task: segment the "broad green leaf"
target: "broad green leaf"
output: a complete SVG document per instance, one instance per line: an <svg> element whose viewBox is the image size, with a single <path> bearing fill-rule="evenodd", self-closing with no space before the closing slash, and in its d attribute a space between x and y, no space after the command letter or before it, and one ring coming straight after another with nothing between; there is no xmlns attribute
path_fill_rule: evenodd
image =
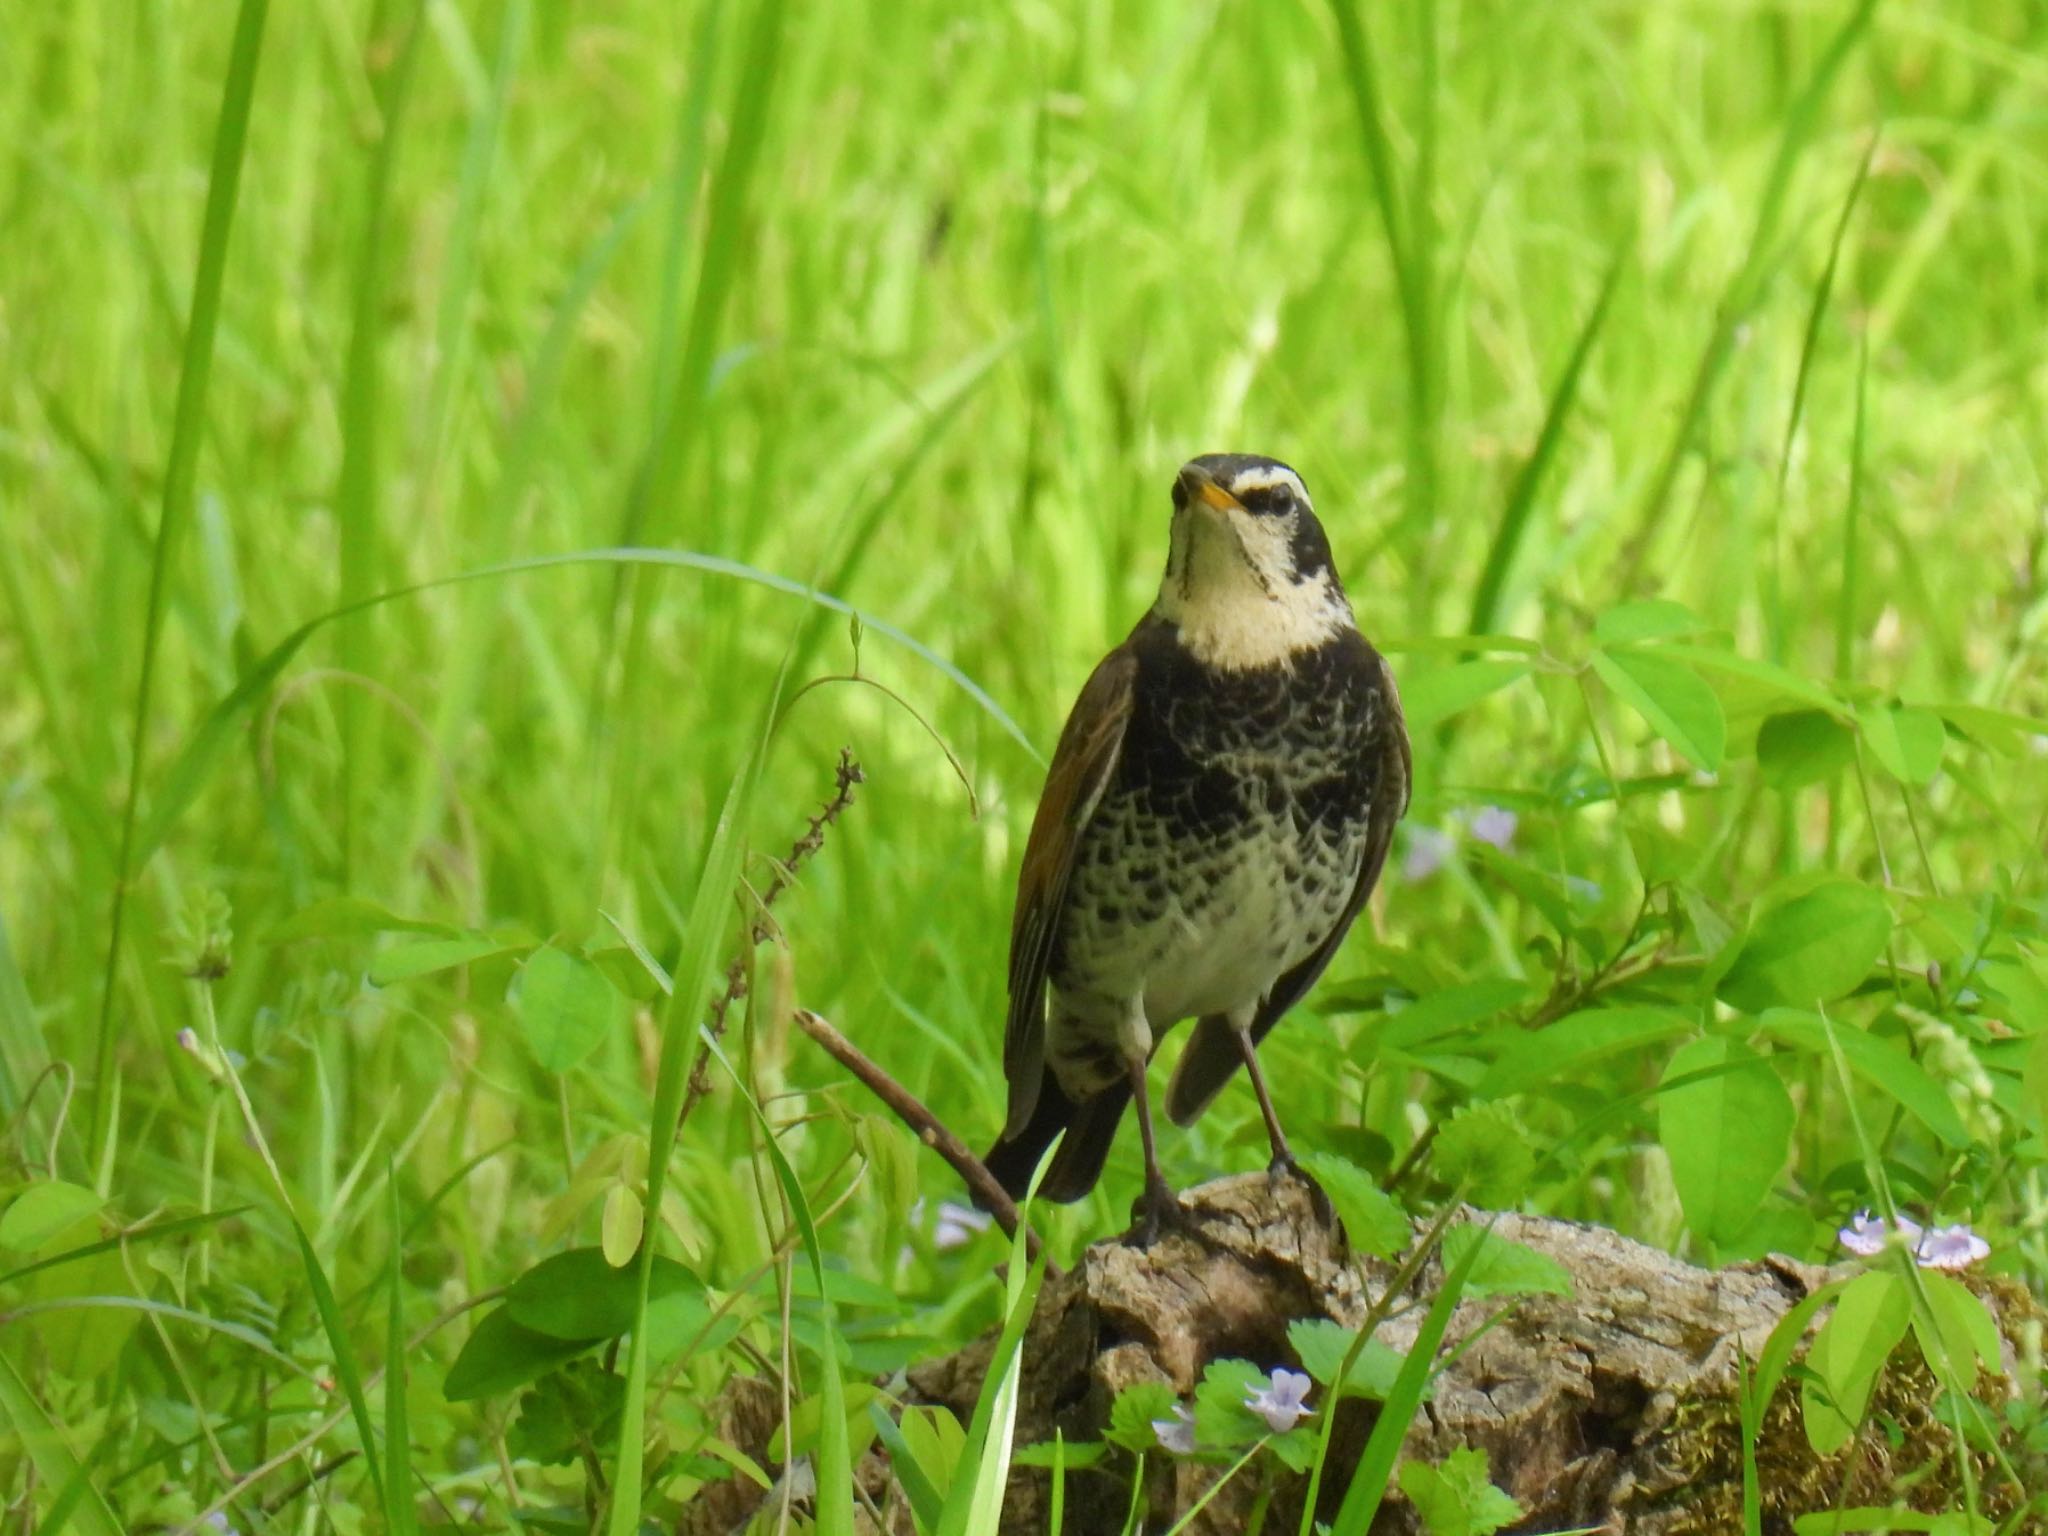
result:
<svg viewBox="0 0 2048 1536"><path fill-rule="evenodd" d="M596 1341L555 1338L520 1325L513 1317L509 1307L499 1307L484 1317L464 1344L443 1383L443 1396L451 1403L500 1395L533 1381L568 1360L594 1347Z"/></svg>
<svg viewBox="0 0 2048 1536"><path fill-rule="evenodd" d="M1302 1364L1302 1369L1326 1389L1332 1388L1358 1331L1325 1318L1302 1318L1288 1324L1288 1338ZM1404 1357L1376 1337L1365 1340L1344 1379L1342 1395L1384 1400L1398 1376Z"/></svg>
<svg viewBox="0 0 2048 1536"><path fill-rule="evenodd" d="M1726 723L1722 708L1712 689L1692 669L1653 650L1595 651L1591 665L1610 689L1644 718L1652 728L1697 767L1712 772L1721 768L1726 746Z"/></svg>
<svg viewBox="0 0 2048 1536"><path fill-rule="evenodd" d="M631 1327L637 1287L636 1276L613 1267L599 1247L582 1247L551 1256L521 1275L508 1290L505 1309L513 1321L540 1334L565 1341L593 1342L620 1336ZM648 1284L650 1304L673 1293L702 1291L702 1282L685 1266L658 1255L653 1262Z"/></svg>
<svg viewBox="0 0 2048 1536"><path fill-rule="evenodd" d="M1348 1161L1330 1154L1313 1152L1301 1156L1300 1162L1321 1186L1344 1227L1351 1249L1364 1257L1386 1258L1406 1248L1412 1234L1409 1220L1403 1208L1368 1175Z"/></svg>
<svg viewBox="0 0 2048 1536"><path fill-rule="evenodd" d="M1399 1467L1399 1485L1416 1510L1430 1536L1489 1536L1522 1517L1523 1510L1516 1500L1491 1484L1488 1457L1483 1449L1463 1447L1450 1453L1440 1465L1408 1460Z"/></svg>
<svg viewBox="0 0 2048 1536"><path fill-rule="evenodd" d="M1921 1272L1920 1281L1928 1305L1925 1311L1914 1307L1910 1325L1925 1361L1940 1383L1966 1393L1975 1389L1980 1363L1995 1375L2001 1374L1999 1330L1982 1300L1951 1275L1931 1270Z"/></svg>
<svg viewBox="0 0 2048 1536"><path fill-rule="evenodd" d="M434 938L397 945L379 953L368 968L368 978L373 985L383 987L509 952L521 946L500 937L478 932L451 938Z"/></svg>
<svg viewBox="0 0 2048 1536"><path fill-rule="evenodd" d="M1430 1156L1437 1173L1446 1183L1463 1189L1467 1198L1483 1206L1502 1208L1518 1205L1526 1193L1536 1167L1536 1151L1527 1130L1505 1100L1461 1106L1448 1120L1442 1121Z"/></svg>
<svg viewBox="0 0 2048 1536"><path fill-rule="evenodd" d="M0 1215L0 1247L33 1254L100 1210L103 1202L92 1190L60 1180L45 1180L27 1186Z"/></svg>
<svg viewBox="0 0 2048 1536"><path fill-rule="evenodd" d="M1962 1150L1970 1145L1972 1139L1947 1091L1902 1047L1848 1023L1835 1023L1832 1036L1852 1071L1891 1097L1951 1148ZM1772 1009L1761 1016L1765 1029L1775 1038L1831 1062L1829 1030L1818 1016L1804 1011Z"/></svg>
<svg viewBox="0 0 2048 1536"><path fill-rule="evenodd" d="M1683 604L1664 598L1622 604L1601 614L1595 624L1595 637L1604 646L1616 646L1639 641L1666 639L1700 632L1706 627L1703 621Z"/></svg>
<svg viewBox="0 0 2048 1536"><path fill-rule="evenodd" d="M1266 1373L1257 1365L1241 1358L1223 1358L1210 1361L1195 1391L1196 1444L1203 1450L1239 1449L1252 1444L1268 1433L1268 1424L1247 1406L1250 1395L1266 1384Z"/></svg>
<svg viewBox="0 0 2048 1536"><path fill-rule="evenodd" d="M374 901L354 896L335 896L311 902L271 930L267 936L270 942L281 943L312 938L348 938L365 937L387 932L410 932L436 935L444 938L457 936L457 930L447 925L403 917Z"/></svg>
<svg viewBox="0 0 2048 1536"><path fill-rule="evenodd" d="M1929 706L1960 734L2003 756L2016 757L2026 752L2031 738L2048 732L2048 721L1965 703L1938 703Z"/></svg>
<svg viewBox="0 0 2048 1536"><path fill-rule="evenodd" d="M1473 660L1403 676L1400 687L1404 715L1410 732L1420 732L1463 711L1481 699L1525 676L1530 670L1529 662L1514 660Z"/></svg>
<svg viewBox="0 0 2048 1536"><path fill-rule="evenodd" d="M1808 1440L1817 1455L1831 1455L1849 1444L1865 1412L1876 1381L1894 1347L1903 1339L1912 1310L1905 1280L1891 1269L1869 1271L1849 1283L1807 1354L1806 1364L1814 1378L1801 1381L1801 1398Z"/></svg>
<svg viewBox="0 0 2048 1536"><path fill-rule="evenodd" d="M2037 1132L2048 1137L2048 1023L2043 1023L2037 1030L2027 1054L2022 1080L2025 1101L2037 1123Z"/></svg>
<svg viewBox="0 0 2048 1536"><path fill-rule="evenodd" d="M1555 1259L1479 1226L1467 1224L1448 1228L1443 1237L1442 1255L1445 1266L1459 1265L1475 1247L1480 1251L1473 1257L1466 1284L1467 1294L1480 1295L1548 1294L1568 1297L1574 1293L1570 1273Z"/></svg>
<svg viewBox="0 0 2048 1536"><path fill-rule="evenodd" d="M1719 996L1738 1007L1754 1013L1775 1005L1806 1007L1843 996L1863 982L1884 950L1891 932L1892 914L1885 896L1873 887L1833 879L1811 887L1756 918L1741 950L1719 983Z"/></svg>
<svg viewBox="0 0 2048 1536"><path fill-rule="evenodd" d="M1765 783L1785 794L1826 779L1848 766L1854 756L1854 736L1850 729L1825 710L1809 709L1771 715L1761 724L1757 739L1758 768Z"/></svg>
<svg viewBox="0 0 2048 1536"><path fill-rule="evenodd" d="M607 1194L601 1217L601 1250L606 1262L620 1270L631 1261L639 1246L643 1228L643 1208L640 1195L628 1184L616 1183Z"/></svg>
<svg viewBox="0 0 2048 1536"><path fill-rule="evenodd" d="M1732 1241L1753 1220L1788 1158L1795 1117L1793 1102L1769 1062L1740 1041L1709 1035L1681 1047L1667 1066L1664 1081L1675 1085L1659 1093L1659 1133L1688 1224L1699 1234L1715 1242ZM1710 1074L1686 1083L1677 1081L1700 1072Z"/></svg>
<svg viewBox="0 0 2048 1536"><path fill-rule="evenodd" d="M1931 710L1911 706L1869 707L1857 712L1860 731L1874 758L1892 777L1908 785L1926 785L1939 770L1946 743L1946 733L1940 716Z"/></svg>
<svg viewBox="0 0 2048 1536"><path fill-rule="evenodd" d="M1658 648L1667 657L1703 670L1741 679L1784 697L1797 700L1838 715L1845 713L1842 703L1830 689L1776 664L1742 656L1723 648L1681 642L1666 643Z"/></svg>
<svg viewBox="0 0 2048 1536"><path fill-rule="evenodd" d="M1170 1419L1178 1399L1174 1387L1163 1379L1135 1383L1119 1393L1113 1402L1104 1438L1111 1443L1137 1453L1149 1452L1157 1447L1157 1435L1152 1423Z"/></svg>
<svg viewBox="0 0 2048 1536"><path fill-rule="evenodd" d="M1694 1027L1692 1018L1678 1010L1643 1006L1585 1009L1511 1041L1473 1089L1476 1098L1490 1098L1528 1091L1550 1082L1572 1082L1590 1064L1685 1033Z"/></svg>
<svg viewBox="0 0 2048 1536"><path fill-rule="evenodd" d="M540 1066L549 1071L562 1074L581 1064L624 1019L624 1000L600 968L586 958L548 945L532 953L514 980L511 995L528 1044Z"/></svg>

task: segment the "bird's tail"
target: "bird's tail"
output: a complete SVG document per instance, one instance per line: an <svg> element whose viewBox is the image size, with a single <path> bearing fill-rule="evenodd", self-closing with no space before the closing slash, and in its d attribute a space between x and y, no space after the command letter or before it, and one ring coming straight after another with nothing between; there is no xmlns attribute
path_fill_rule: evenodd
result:
<svg viewBox="0 0 2048 1536"><path fill-rule="evenodd" d="M1047 1148L1063 1129L1067 1133L1040 1186L1039 1198L1067 1204L1085 1197L1098 1181L1130 1097L1130 1084L1121 1081L1077 1104L1062 1091L1050 1071L1045 1072L1033 1115L1015 1137L998 1140L983 1162L1012 1199L1022 1198Z"/></svg>
<svg viewBox="0 0 2048 1536"><path fill-rule="evenodd" d="M1227 1015L1206 1015L1199 1021L1169 1083L1165 1104L1168 1116L1176 1125L1189 1126L1202 1114L1243 1063L1244 1057L1236 1031Z"/></svg>

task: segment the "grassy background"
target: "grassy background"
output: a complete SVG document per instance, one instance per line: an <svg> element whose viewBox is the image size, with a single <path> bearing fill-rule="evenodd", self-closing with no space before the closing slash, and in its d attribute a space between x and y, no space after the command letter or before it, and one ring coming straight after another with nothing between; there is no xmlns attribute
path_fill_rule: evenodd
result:
<svg viewBox="0 0 2048 1536"><path fill-rule="evenodd" d="M823 1011L977 1143L1000 1122L999 1017L1013 864L1049 743L1080 678L1148 604L1163 559L1169 476L1193 452L1244 448L1288 458L1312 486L1364 625L1417 681L1449 660L1420 641L1465 633L1489 558L1502 578L1488 627L1581 660L1593 615L1631 596L1681 599L1754 656L1900 693L2042 713L2044 466L2048 466L2048 9L2037 3L1764 4L1395 7L1366 17L1371 73L1324 5L725 6L458 4L282 7L263 36L190 503L165 482L233 16L225 6L81 3L21 10L0 46L0 774L0 1109L19 1110L6 1177L53 1172L99 1190L124 1217L253 1203L233 1230L70 1275L51 1293L161 1295L319 1353L290 1228L217 1083L176 1038L213 1007L299 1214L346 1304L391 1262L386 1159L414 1224L402 1258L412 1328L597 1227L608 1176L585 1159L648 1126L652 1028L623 1029L561 1080L535 1066L505 1001L511 958L374 987L368 934L277 943L275 929L314 901L346 892L411 918L614 948L619 927L671 962L715 816L795 638L793 684L855 664L844 618L721 574L596 564L511 575L382 605L318 632L233 733L132 883L100 1060L109 934L132 763L145 830L205 712L297 625L358 598L503 562L629 544L699 551L812 584L909 633L988 697L870 627L857 646L864 686L807 693L775 738L744 828L759 887L853 746L870 782L776 913L745 1048L773 1115L820 1114L784 1142L820 1206L848 1187L855 1141L877 1161L824 1233L849 1272L909 1297L864 1365L957 1338L997 1313L986 1250L897 1261L915 1194L951 1199L951 1175L883 1126L786 1022L789 1000ZM1600 766L1582 692L1553 677L1512 687L1417 742L1416 826L1491 802L1515 804L1532 859L1599 885L1605 922L1626 928L1645 839L1679 848L1688 877L1738 907L1781 872L1891 864L1927 888L2038 896L2042 776L2025 759L1909 802L1760 796L1739 718L1722 791L1586 807L1571 792ZM248 1415L262 1363L127 1314L91 1334L66 1312L10 1352L84 1449L105 1435L116 1508L141 1513L163 1479L208 1502L228 1481L189 1443L178 1473L133 1474L141 1446L190 1442L204 1415ZM1537 912L1461 857L1431 880L1394 879L1332 976L1433 984L1541 973ZM780 1239L744 1102L721 1090L688 1123L672 1184L681 1247L717 1285L736 1284ZM1304 1017L1273 1039L1283 1110L1306 1143L1407 1145L1429 1081L1345 1064L1352 1028ZM419 1469L443 1493L507 1507L490 1414L439 1402L460 1325L423 1347L412 1390ZM1537 1203L1676 1241L1668 1188L1626 1135ZM1234 1092L1165 1154L1181 1180L1262 1159L1250 1095ZM1136 1146L1120 1144L1104 1194L1052 1223L1063 1252L1115 1224L1137 1184ZM231 969L195 987L180 933L212 892L232 911ZM178 512L142 733L131 731L164 507ZM1816 1252L1832 1223L1823 1120L1797 1210ZM1626 768L1671 766L1633 720L1601 702L1596 721ZM1541 431L1611 269L1613 291L1554 437ZM343 1529L365 1489L348 1473L320 1492ZM178 1349L217 1351L217 1385L172 1367ZM355 1302L361 1352L382 1359L379 1307ZM1868 155L1827 287L1832 237Z"/></svg>

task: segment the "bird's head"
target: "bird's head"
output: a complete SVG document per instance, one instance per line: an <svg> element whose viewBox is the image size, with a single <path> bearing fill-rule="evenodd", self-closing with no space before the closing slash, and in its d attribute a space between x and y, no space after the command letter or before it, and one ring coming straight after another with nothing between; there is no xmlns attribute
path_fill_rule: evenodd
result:
<svg viewBox="0 0 2048 1536"><path fill-rule="evenodd" d="M1154 612L1178 628L1182 644L1198 659L1228 671L1289 664L1298 653L1318 647L1355 623L1333 564L1329 545L1299 474L1279 461L1249 454L1208 454L1189 461L1178 474L1172 492L1174 511L1168 564Z"/></svg>

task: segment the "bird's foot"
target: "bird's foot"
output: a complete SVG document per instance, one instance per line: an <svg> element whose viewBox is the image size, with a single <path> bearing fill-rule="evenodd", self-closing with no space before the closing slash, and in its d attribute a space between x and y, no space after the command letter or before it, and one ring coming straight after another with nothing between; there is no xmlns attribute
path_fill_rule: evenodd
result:
<svg viewBox="0 0 2048 1536"><path fill-rule="evenodd" d="M1133 1223L1128 1239L1131 1246L1149 1249L1164 1234L1185 1229L1189 1223L1188 1213L1171 1187L1162 1179L1148 1180L1145 1190L1133 1207Z"/></svg>
<svg viewBox="0 0 2048 1536"><path fill-rule="evenodd" d="M1334 1207L1319 1181L1298 1162L1290 1151L1283 1151L1275 1155L1268 1167L1269 1184L1276 1192L1282 1183L1291 1179L1303 1185L1309 1197L1311 1208L1319 1225L1325 1228L1333 1227L1336 1222Z"/></svg>

